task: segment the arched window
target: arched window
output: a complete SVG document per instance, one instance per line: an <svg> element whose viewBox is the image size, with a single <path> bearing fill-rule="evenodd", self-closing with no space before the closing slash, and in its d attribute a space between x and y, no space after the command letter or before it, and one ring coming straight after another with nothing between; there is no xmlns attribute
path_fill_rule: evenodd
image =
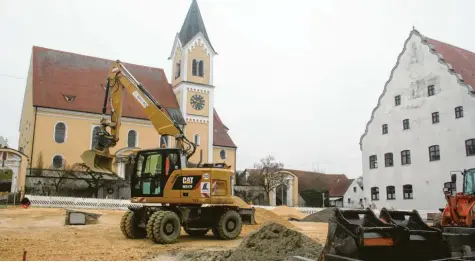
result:
<svg viewBox="0 0 475 262"><path fill-rule="evenodd" d="M469 139L465 141L466 151L466 156L470 156L475 155L475 139Z"/></svg>
<svg viewBox="0 0 475 262"><path fill-rule="evenodd" d="M137 145L137 132L134 130L129 130L128 134L127 145L129 147L136 147Z"/></svg>
<svg viewBox="0 0 475 262"><path fill-rule="evenodd" d="M379 188L377 187L372 187L371 190L371 199L374 200L379 200Z"/></svg>
<svg viewBox="0 0 475 262"><path fill-rule="evenodd" d="M198 63L196 59L193 59L192 64L192 75L195 76L197 75L197 71Z"/></svg>
<svg viewBox="0 0 475 262"><path fill-rule="evenodd" d="M166 147L170 146L168 145L169 143L168 144L169 139L168 138L170 137L166 136L161 136L160 139L160 147L163 147L163 145Z"/></svg>
<svg viewBox="0 0 475 262"><path fill-rule="evenodd" d="M96 145L98 141L97 140L97 136L101 128L99 127L101 126L95 126L92 131L91 144L91 149L93 149L95 145Z"/></svg>
<svg viewBox="0 0 475 262"><path fill-rule="evenodd" d="M395 187L393 186L388 186L386 187L387 193L387 199L389 200L393 200L397 199L395 197Z"/></svg>
<svg viewBox="0 0 475 262"><path fill-rule="evenodd" d="M194 142L198 147L200 144L200 135L196 134L194 136Z"/></svg>
<svg viewBox="0 0 475 262"><path fill-rule="evenodd" d="M204 63L202 59L199 63L199 76L202 77L204 76Z"/></svg>
<svg viewBox="0 0 475 262"><path fill-rule="evenodd" d="M53 167L58 169L63 167L64 163L64 160L62 156L60 155L55 155L52 160L52 163Z"/></svg>
<svg viewBox="0 0 475 262"><path fill-rule="evenodd" d="M226 155L227 155L225 150L221 150L220 153L220 157L222 160L226 159Z"/></svg>
<svg viewBox="0 0 475 262"><path fill-rule="evenodd" d="M65 141L66 135L66 126L63 122L59 122L55 125L54 136L55 142L59 143L63 143Z"/></svg>

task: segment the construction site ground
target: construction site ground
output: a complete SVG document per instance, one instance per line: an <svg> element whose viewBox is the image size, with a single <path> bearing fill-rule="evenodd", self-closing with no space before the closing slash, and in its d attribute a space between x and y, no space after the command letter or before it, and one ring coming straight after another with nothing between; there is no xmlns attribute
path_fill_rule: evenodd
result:
<svg viewBox="0 0 475 262"><path fill-rule="evenodd" d="M223 250L236 248L250 233L257 230L269 222L276 222L288 228L302 233L323 245L326 239L327 229L327 223L315 222L289 222L287 218L296 216L301 218L306 216L293 209L286 207L280 208L273 212L260 208L256 208L256 219L257 225L243 226L242 234L238 239L227 241L214 239L210 231L206 237L191 237L182 232L178 243L167 245L154 244L149 240L136 240L126 239L122 234L119 228L120 220L125 211L99 210L83 209L83 211L97 213L102 215L95 224L68 226L64 225L66 210L61 208L47 208L31 207L26 209L18 207L9 207L0 210L0 260L23 260L23 251L27 251L27 260L181 260L180 255L195 250Z"/></svg>

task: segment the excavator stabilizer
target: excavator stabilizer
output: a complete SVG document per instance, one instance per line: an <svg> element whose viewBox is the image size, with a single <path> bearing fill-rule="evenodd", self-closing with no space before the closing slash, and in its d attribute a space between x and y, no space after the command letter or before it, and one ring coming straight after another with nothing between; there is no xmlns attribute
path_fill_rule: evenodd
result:
<svg viewBox="0 0 475 262"><path fill-rule="evenodd" d="M83 162L90 170L94 172L110 174L114 174L112 167L113 167L113 158L109 156L99 154L94 150L89 150L82 152L84 153L80 156Z"/></svg>

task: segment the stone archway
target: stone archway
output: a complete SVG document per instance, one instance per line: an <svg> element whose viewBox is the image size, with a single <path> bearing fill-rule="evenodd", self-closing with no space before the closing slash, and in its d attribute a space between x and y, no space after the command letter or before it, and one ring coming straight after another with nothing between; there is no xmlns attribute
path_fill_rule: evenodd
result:
<svg viewBox="0 0 475 262"><path fill-rule="evenodd" d="M294 206L298 205L298 178L292 173L288 171L281 171L281 173L285 175L285 180L286 180L285 184L280 185L269 192L269 201L271 206L276 206L280 202L284 205L290 206ZM297 197L294 196L297 191ZM277 194L281 194L278 198ZM284 199L281 198L283 194ZM279 197L280 201L277 201Z"/></svg>
<svg viewBox="0 0 475 262"><path fill-rule="evenodd" d="M11 175L5 175L1 178L3 183L10 183L9 192L14 193L21 191L24 191L28 161L28 157L22 153L14 149L6 147L2 147L0 150L0 169L3 170L3 175L11 169Z"/></svg>

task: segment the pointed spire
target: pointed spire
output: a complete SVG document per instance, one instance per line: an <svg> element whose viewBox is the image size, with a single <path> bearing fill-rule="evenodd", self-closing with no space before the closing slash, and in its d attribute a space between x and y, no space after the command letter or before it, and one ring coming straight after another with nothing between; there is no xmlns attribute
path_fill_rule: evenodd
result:
<svg viewBox="0 0 475 262"><path fill-rule="evenodd" d="M213 50L214 52L214 49L208 36L201 14L196 0L193 0L187 14L181 29L179 33L179 38L182 44L182 45L186 45L195 35L201 32Z"/></svg>

